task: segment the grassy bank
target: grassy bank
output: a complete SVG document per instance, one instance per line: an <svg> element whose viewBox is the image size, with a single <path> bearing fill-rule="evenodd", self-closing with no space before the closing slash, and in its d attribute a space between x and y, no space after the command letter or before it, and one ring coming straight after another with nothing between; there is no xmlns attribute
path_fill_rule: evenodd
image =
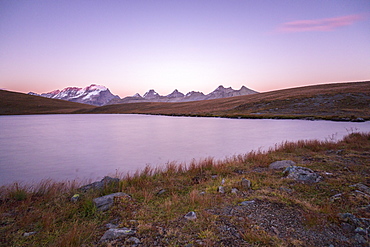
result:
<svg viewBox="0 0 370 247"><path fill-rule="evenodd" d="M107 186L102 189L82 193L77 190L82 184L70 182L60 183L45 181L37 185L27 186L16 184L0 188L0 246L131 246L127 236L106 242L99 242L109 223L135 230L134 237L141 241L139 246L326 246L332 244L336 246L367 246L356 241L356 234L338 217L338 213L350 213L359 218L370 218L370 195L351 185L360 184L370 186L370 133L363 134L353 133L338 141L303 141L283 143L266 152L253 152L220 161L208 159L186 165L171 163L160 169L148 168L134 174L121 176L118 184ZM324 178L319 183L304 183L286 178L282 171L269 169L269 164L278 160L291 160L296 162L298 166L308 167ZM117 199L110 210L102 212L96 210L92 198L119 191L129 194L131 198L125 197ZM197 215L196 220L185 220L184 215L193 210ZM245 188L241 183L243 177L251 182L251 188ZM80 193L80 199L75 203L70 200L75 193ZM217 190L222 183L226 193L221 193ZM244 201L251 201L251 206L239 205ZM365 234L361 238L369 242L369 236Z"/></svg>

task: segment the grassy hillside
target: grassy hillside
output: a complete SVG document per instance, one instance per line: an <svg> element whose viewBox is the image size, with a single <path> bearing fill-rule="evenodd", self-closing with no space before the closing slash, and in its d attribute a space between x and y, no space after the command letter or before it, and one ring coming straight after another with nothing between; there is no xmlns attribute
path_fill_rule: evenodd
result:
<svg viewBox="0 0 370 247"><path fill-rule="evenodd" d="M307 118L349 120L359 118L370 119L370 81L365 82L339 83L303 87L274 91L264 93L220 99L192 102L168 103L137 103L109 105L80 112L95 113L130 113L153 114L176 115L205 116L237 117L258 118Z"/></svg>
<svg viewBox="0 0 370 247"><path fill-rule="evenodd" d="M66 101L62 100L52 99L20 93L0 90L0 115L8 115L31 114L64 114L71 113L77 110L84 109L90 109L94 108L94 106Z"/></svg>
<svg viewBox="0 0 370 247"><path fill-rule="evenodd" d="M194 246L364 246L368 246L370 221L370 134L351 133L340 141L301 141L294 143L287 142L265 153L253 152L220 161L209 159L192 163L186 167L180 164L171 163L162 169L147 168L135 174L120 176L121 180L116 184L84 193L78 190L79 185L75 183L56 183L49 181L30 186L16 184L0 188L0 246ZM277 170L268 168L271 163L280 160L292 160L299 166L309 168L322 177L320 181L312 183L297 181L283 173L283 169ZM115 198L113 207L104 212L97 211L93 202L93 198L115 192L123 192L131 196ZM100 241L105 232L112 227L123 228L123 232L128 234L116 238ZM188 220L183 216L192 210L196 213L196 219ZM251 183L250 189L242 184L243 179L248 179ZM71 197L76 193L80 194L79 200L72 202ZM218 189L222 185L225 193Z"/></svg>

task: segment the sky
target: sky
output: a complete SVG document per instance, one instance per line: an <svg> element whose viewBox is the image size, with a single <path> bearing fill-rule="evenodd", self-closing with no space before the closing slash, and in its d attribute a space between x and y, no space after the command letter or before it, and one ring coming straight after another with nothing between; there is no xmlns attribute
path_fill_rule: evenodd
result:
<svg viewBox="0 0 370 247"><path fill-rule="evenodd" d="M32 0L0 0L0 88L12 91L42 93L71 86L84 87L92 84L105 85L112 93L123 97L138 93L142 95L150 89L155 89L160 95L167 95L177 88L180 92L199 91L209 93L221 85L238 89L243 85L260 92L309 85L326 83L370 80L370 0L290 0L149 0L100 0L62 0L58 1Z"/></svg>

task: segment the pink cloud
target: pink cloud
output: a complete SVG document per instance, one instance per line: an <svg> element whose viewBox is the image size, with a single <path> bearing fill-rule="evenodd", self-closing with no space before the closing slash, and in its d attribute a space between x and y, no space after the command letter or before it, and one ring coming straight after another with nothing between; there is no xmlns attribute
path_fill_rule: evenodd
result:
<svg viewBox="0 0 370 247"><path fill-rule="evenodd" d="M289 22L284 23L277 28L277 32L297 32L320 31L331 31L337 28L354 24L355 22L360 20L365 19L365 15L361 14L354 15L350 15L331 18L320 19L314 20L300 20Z"/></svg>

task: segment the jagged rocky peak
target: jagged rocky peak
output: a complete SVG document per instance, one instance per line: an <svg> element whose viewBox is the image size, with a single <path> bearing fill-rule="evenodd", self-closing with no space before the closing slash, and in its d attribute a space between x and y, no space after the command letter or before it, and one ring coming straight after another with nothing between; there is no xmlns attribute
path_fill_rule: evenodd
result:
<svg viewBox="0 0 370 247"><path fill-rule="evenodd" d="M159 97L160 97L160 95L152 89L149 90L149 91L144 94L143 98L148 99L155 99Z"/></svg>
<svg viewBox="0 0 370 247"><path fill-rule="evenodd" d="M177 90L176 88L172 93L166 96L166 97L171 98L175 98L184 97L185 95Z"/></svg>
<svg viewBox="0 0 370 247"><path fill-rule="evenodd" d="M138 93L137 93L131 97L135 98L142 98L142 96Z"/></svg>

